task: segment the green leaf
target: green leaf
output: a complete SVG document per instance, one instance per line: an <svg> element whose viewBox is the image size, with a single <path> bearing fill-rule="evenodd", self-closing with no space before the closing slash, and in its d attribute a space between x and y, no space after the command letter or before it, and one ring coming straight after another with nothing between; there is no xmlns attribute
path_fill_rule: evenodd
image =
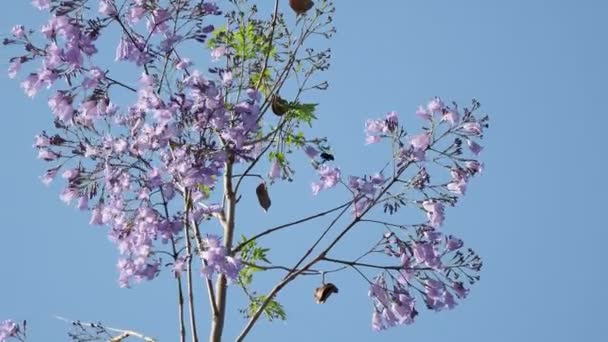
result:
<svg viewBox="0 0 608 342"><path fill-rule="evenodd" d="M267 304L263 310L265 317L270 321L277 319L286 320L287 316L283 306L277 300L271 299ZM260 295L258 296L253 296L250 301L247 312L249 318L257 311L267 298L265 295Z"/></svg>
<svg viewBox="0 0 608 342"><path fill-rule="evenodd" d="M289 109L288 113L289 117L301 122L307 123L310 126L312 126L312 121L316 119L315 112L317 104L305 104L297 102L291 102L289 105Z"/></svg>

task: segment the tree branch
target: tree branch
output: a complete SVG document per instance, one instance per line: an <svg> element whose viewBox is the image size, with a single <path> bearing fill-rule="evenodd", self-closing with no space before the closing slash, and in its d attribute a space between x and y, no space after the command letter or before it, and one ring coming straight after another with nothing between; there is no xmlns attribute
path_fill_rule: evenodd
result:
<svg viewBox="0 0 608 342"><path fill-rule="evenodd" d="M146 342L156 342L156 340L152 338L146 336L138 332L132 331L133 330L119 329L105 326L100 326L105 330L122 334L114 337L108 342L116 342L121 341L128 337L133 337L137 338ZM72 320L59 316L55 316L55 318L71 324L76 325L86 326L92 328L97 328L101 325L98 324Z"/></svg>

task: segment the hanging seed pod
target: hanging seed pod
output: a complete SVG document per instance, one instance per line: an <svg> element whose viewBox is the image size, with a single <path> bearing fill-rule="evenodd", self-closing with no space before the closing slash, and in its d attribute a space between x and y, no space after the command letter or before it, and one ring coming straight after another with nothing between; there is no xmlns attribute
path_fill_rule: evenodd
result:
<svg viewBox="0 0 608 342"><path fill-rule="evenodd" d="M257 187L256 190L256 194L260 205L264 210L266 213L271 205L271 202L265 182L261 182Z"/></svg>
<svg viewBox="0 0 608 342"><path fill-rule="evenodd" d="M284 115L289 109L289 107L288 102L283 99L274 93L271 98L271 106L272 110L275 115L280 116Z"/></svg>
<svg viewBox="0 0 608 342"><path fill-rule="evenodd" d="M338 289L335 285L331 283L327 283L316 289L314 295L316 302L316 303L320 304L325 303L325 301L329 298L332 293L339 293Z"/></svg>
<svg viewBox="0 0 608 342"><path fill-rule="evenodd" d="M294 11L297 15L301 15L305 13L313 7L314 3L313 1L309 0L290 0L289 2L290 6Z"/></svg>

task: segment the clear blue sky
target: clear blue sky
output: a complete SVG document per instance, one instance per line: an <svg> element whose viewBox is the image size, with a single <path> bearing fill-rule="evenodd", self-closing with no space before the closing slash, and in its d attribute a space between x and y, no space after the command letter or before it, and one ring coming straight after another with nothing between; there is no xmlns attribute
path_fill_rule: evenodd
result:
<svg viewBox="0 0 608 342"><path fill-rule="evenodd" d="M452 312L435 313L423 310L415 325L377 333L370 331L371 308L366 285L356 275L347 273L333 279L342 290L325 305L314 305L311 294L318 280L306 279L297 282L280 296L289 314L288 322L261 323L253 330L251 341L309 341L314 335L318 341L544 341L605 340L606 308L608 301L605 249L608 233L603 213L607 190L605 171L608 166L605 137L608 115L603 100L608 96L607 2L598 0L559 1L415 0L407 1L339 1L335 21L339 31L331 43L334 59L327 75L331 89L308 99L320 103L321 133L330 135L345 174L372 172L380 165L377 147L364 147L362 130L365 119L397 109L403 121L420 124L413 114L416 106L435 95L465 103L475 96L492 117L483 155L487 166L485 175L475 180L459 208L449 209L445 229L460 236L485 259L481 282L472 289L470 297ZM0 199L0 256L3 261L0 289L0 318L28 319L31 341L64 341L67 325L52 318L54 314L143 331L164 341L175 341L174 285L168 276L127 290L117 288L115 265L116 254L103 229L87 226L88 217L59 202L57 185L47 189L37 180L44 168L31 147L34 135L52 124L43 93L31 102L13 81L0 77L3 118L0 139L3 152L0 173L3 184ZM329 197L315 199L306 188L314 175L303 170L294 191L285 184L273 188L275 198L302 190L304 195L276 204L268 215L260 218L259 210L245 211L241 222L260 222L252 231L325 205ZM42 17L25 1L13 1L0 12L0 21L6 33L13 24L40 25ZM270 257L281 261L288 248L304 248L301 238L316 236L306 232L270 240L282 244ZM243 322L233 305L225 339L230 341ZM201 291L199 318L208 316ZM10 52L0 49L3 70Z"/></svg>

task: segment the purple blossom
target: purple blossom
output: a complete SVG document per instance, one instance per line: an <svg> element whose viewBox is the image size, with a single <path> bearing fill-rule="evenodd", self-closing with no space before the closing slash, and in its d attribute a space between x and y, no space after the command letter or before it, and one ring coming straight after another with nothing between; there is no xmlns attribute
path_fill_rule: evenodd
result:
<svg viewBox="0 0 608 342"><path fill-rule="evenodd" d="M306 145L303 149L305 153L310 159L314 159L319 155L319 151L313 147L309 145Z"/></svg>
<svg viewBox="0 0 608 342"><path fill-rule="evenodd" d="M8 77L12 79L15 78L21 67L21 60L19 59L17 59L9 63L9 66L7 71L8 73Z"/></svg>
<svg viewBox="0 0 608 342"><path fill-rule="evenodd" d="M184 70L191 66L193 64L190 59L186 58L180 58L178 62L176 64L176 69L179 70Z"/></svg>
<svg viewBox="0 0 608 342"><path fill-rule="evenodd" d="M446 246L446 250L449 251L453 251L461 248L464 244L462 240L450 235L447 239Z"/></svg>
<svg viewBox="0 0 608 342"><path fill-rule="evenodd" d="M115 5L113 0L100 0L99 3L99 13L106 16L110 16L110 17L114 16L118 13Z"/></svg>
<svg viewBox="0 0 608 342"><path fill-rule="evenodd" d="M465 195L468 179L468 174L464 169L456 168L451 170L452 180L451 182L447 184L447 189L451 192L461 195Z"/></svg>
<svg viewBox="0 0 608 342"><path fill-rule="evenodd" d="M336 167L332 168L326 165L322 165L317 171L320 177L320 181L316 182L312 184L312 190L314 195L316 195L322 190L328 189L333 187L339 182L341 175L340 169Z"/></svg>
<svg viewBox="0 0 608 342"><path fill-rule="evenodd" d="M427 110L430 114L442 112L445 106L443 102L439 97L436 97L430 101L427 105Z"/></svg>
<svg viewBox="0 0 608 342"><path fill-rule="evenodd" d="M11 29L11 33L15 38L20 39L24 37L25 37L25 30L23 25L16 25Z"/></svg>
<svg viewBox="0 0 608 342"><path fill-rule="evenodd" d="M18 337L19 331L20 331L19 327L16 323L11 320L6 320L0 323L0 342L3 342L8 341L9 338L14 337Z"/></svg>
<svg viewBox="0 0 608 342"><path fill-rule="evenodd" d="M432 112L431 112L427 109L426 109L421 106L419 106L416 111L416 115L425 120L430 121L432 118Z"/></svg>
<svg viewBox="0 0 608 342"><path fill-rule="evenodd" d="M482 173L484 168L484 164L479 162L475 160L473 160L465 162L465 166L468 172L472 175L474 175L478 173Z"/></svg>
<svg viewBox="0 0 608 342"><path fill-rule="evenodd" d="M53 181L56 176L59 169L59 167L55 167L57 168L52 168L46 171L45 174L40 177L41 180L43 184L47 186Z"/></svg>
<svg viewBox="0 0 608 342"><path fill-rule="evenodd" d="M443 113L442 117L442 121L446 121L451 125L449 126L453 127L456 125L459 120L460 116L457 109L455 108L449 108Z"/></svg>
<svg viewBox="0 0 608 342"><path fill-rule="evenodd" d="M481 135L483 132L482 126L477 122L466 122L462 124L462 130L468 133L476 135Z"/></svg>
<svg viewBox="0 0 608 342"><path fill-rule="evenodd" d="M40 10L44 10L49 9L51 0L32 0L32 4Z"/></svg>
<svg viewBox="0 0 608 342"><path fill-rule="evenodd" d="M421 133L412 137L411 136L410 142L411 146L416 150L420 151L424 151L429 147L430 141L430 137L429 133Z"/></svg>
<svg viewBox="0 0 608 342"><path fill-rule="evenodd" d="M439 268L441 265L441 260L439 252L436 247L432 244L428 242L419 242L414 245L414 256L417 262L425 265L431 268Z"/></svg>
<svg viewBox="0 0 608 342"><path fill-rule="evenodd" d="M204 249L200 256L207 262L207 265L203 267L201 271L204 276L210 279L214 273L219 273L223 274L231 281L236 281L239 272L242 267L239 257L232 257L228 255L225 247L221 244L221 240L218 236L208 235L203 241Z"/></svg>
<svg viewBox="0 0 608 342"><path fill-rule="evenodd" d="M423 208L427 213L427 217L429 221L430 226L436 228L440 227L443 223L444 219L444 207L442 203L435 201L431 200L427 200L422 203Z"/></svg>
<svg viewBox="0 0 608 342"><path fill-rule="evenodd" d="M212 62L213 61L217 61L223 57L226 53L227 51L225 46L219 46L215 48L211 51Z"/></svg>
<svg viewBox="0 0 608 342"><path fill-rule="evenodd" d="M479 155L483 149L483 147L474 141L472 140L467 139L467 144L472 153L476 155Z"/></svg>
<svg viewBox="0 0 608 342"><path fill-rule="evenodd" d="M281 175L281 166L279 162L275 159L274 159L271 164L269 173L268 174L269 178L272 180L274 180L280 177Z"/></svg>

